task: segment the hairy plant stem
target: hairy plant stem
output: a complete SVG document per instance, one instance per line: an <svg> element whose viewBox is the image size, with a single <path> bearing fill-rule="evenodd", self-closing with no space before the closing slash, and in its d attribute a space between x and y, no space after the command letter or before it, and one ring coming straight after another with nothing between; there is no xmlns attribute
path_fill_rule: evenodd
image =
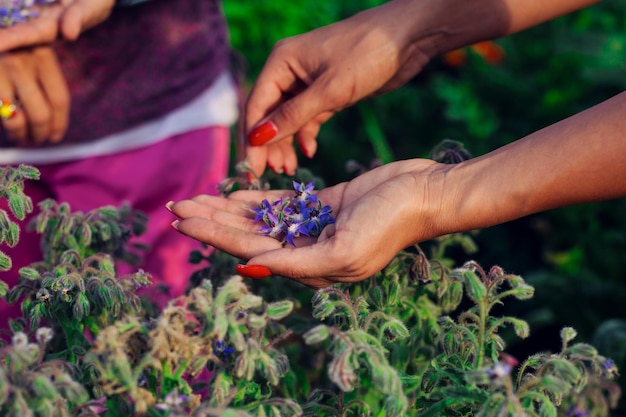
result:
<svg viewBox="0 0 626 417"><path fill-rule="evenodd" d="M367 319L362 328L365 332L368 332L373 320L376 318L388 319L388 315L385 313L381 311L374 311L369 314Z"/></svg>
<svg viewBox="0 0 626 417"><path fill-rule="evenodd" d="M486 295L480 299L478 304L479 312L478 335L478 350L477 355L476 368L479 369L482 367L484 359L485 342L486 326L486 322L488 315L489 309L487 304L489 303L487 299L488 295Z"/></svg>

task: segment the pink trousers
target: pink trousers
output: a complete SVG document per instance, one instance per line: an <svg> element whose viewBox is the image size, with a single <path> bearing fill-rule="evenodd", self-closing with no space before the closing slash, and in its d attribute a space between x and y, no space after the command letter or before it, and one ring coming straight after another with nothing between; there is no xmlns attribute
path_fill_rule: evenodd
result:
<svg viewBox="0 0 626 417"><path fill-rule="evenodd" d="M167 285L170 294L164 300L181 295L186 288L190 274L200 267L188 263L188 255L193 249L201 248L200 243L178 233L170 225L175 218L164 207L167 202L190 198L199 194L217 194L217 184L227 176L229 157L229 127L215 126L171 137L148 147L118 154L95 157L70 162L36 166L41 172L41 180L26 182L26 192L33 200L35 210L27 220L22 223L23 231L29 219L38 213L37 203L47 198L69 203L72 210L84 212L107 205L119 206L122 202L128 202L136 209L145 212L149 219L146 233L140 236L138 241L148 244L151 248L144 258L141 268L150 273L154 282ZM16 248L1 247L3 251L13 259L13 268L7 272L0 272L0 279L12 286L18 281L18 268L42 259L39 246L40 236L34 232L23 233ZM0 329L5 328L7 318L20 313L19 305L9 306L4 300L0 300ZM121 263L117 267L120 275L137 270ZM6 202L2 201L0 206L6 210Z"/></svg>

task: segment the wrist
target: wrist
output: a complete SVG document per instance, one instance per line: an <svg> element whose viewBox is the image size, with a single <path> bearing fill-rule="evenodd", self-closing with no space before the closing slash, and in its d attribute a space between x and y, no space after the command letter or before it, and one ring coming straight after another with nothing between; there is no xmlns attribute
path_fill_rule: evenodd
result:
<svg viewBox="0 0 626 417"><path fill-rule="evenodd" d="M454 211L455 191L451 186L449 178L456 165L441 163L425 159L409 160L412 165L408 172L412 177L411 184L414 184L409 194L412 198L409 204L411 212L409 218L414 219L411 223L414 228L409 244L414 244L457 231L453 230L459 225L455 223L456 218Z"/></svg>
<svg viewBox="0 0 626 417"><path fill-rule="evenodd" d="M437 197L430 204L431 222L433 229L433 237L453 233L466 232L492 226L522 216L524 211L523 191L520 186L511 186L494 174L499 163L480 157L455 164L439 164L438 168L432 173L428 181L432 183L432 189L438 190Z"/></svg>
<svg viewBox="0 0 626 417"><path fill-rule="evenodd" d="M394 0L380 7L394 8L396 13L395 26L403 35L405 44L425 53L431 58L437 55L483 40L496 38L507 34L509 27L509 13L503 0Z"/></svg>

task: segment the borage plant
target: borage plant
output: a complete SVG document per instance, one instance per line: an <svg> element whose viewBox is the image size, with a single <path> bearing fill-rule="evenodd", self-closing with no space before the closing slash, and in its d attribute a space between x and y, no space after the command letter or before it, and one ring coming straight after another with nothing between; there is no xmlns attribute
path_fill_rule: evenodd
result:
<svg viewBox="0 0 626 417"><path fill-rule="evenodd" d="M432 241L429 257L419 245L402 252L383 270L364 282L326 288L312 295L310 309L305 299L310 292L278 278L255 283L256 295L240 276L226 276L224 268L232 268L232 259L213 251L211 264L187 293L153 315L137 291L149 284L149 275L141 270L126 276L117 275L114 260L132 260L131 238L142 231L145 218L127 208L105 208L84 214L71 212L69 205L45 202L33 226L43 234L44 260L20 270L20 282L8 292L10 301L21 302L24 317L13 324L13 339L0 348L0 414L11 416L277 416L607 416L620 394L613 380L617 372L615 364L587 343L572 343L576 331L567 327L561 332L562 346L558 352L534 354L527 358L512 358L506 351L505 326L524 339L530 333L527 323L517 317L497 316L494 308L509 299L525 300L533 296L533 289L521 278L496 267L486 270L471 260L458 268L445 256L446 248L459 244L468 251L474 249L470 235L456 234ZM262 202L256 212L263 221L282 212L284 224L309 224L304 231L318 230L304 217L289 221L288 216L308 213L308 220L331 214L315 199L310 181L298 181L294 199ZM2 196L9 199L9 208L19 216L33 208L20 186L25 179L38 177L34 169L25 167L3 170ZM16 243L18 227L6 214L1 231L6 243ZM283 294L291 288L292 295L281 299L276 291L265 291L278 283ZM289 229L276 236L288 243ZM205 256L194 256L196 262L205 262Z"/></svg>

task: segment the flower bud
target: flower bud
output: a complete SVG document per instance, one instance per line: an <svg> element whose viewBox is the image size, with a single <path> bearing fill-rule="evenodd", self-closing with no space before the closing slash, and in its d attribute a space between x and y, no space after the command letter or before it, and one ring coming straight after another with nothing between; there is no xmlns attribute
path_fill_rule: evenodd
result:
<svg viewBox="0 0 626 417"><path fill-rule="evenodd" d="M293 311L294 305L292 301L288 300L281 300L283 301L273 302L268 304L266 313L269 318L275 320L279 320L287 316Z"/></svg>
<svg viewBox="0 0 626 417"><path fill-rule="evenodd" d="M317 344L327 339L329 335L329 331L327 326L323 325L319 325L306 332L303 336L304 340L307 345Z"/></svg>
<svg viewBox="0 0 626 417"><path fill-rule="evenodd" d="M377 308L380 309L384 307L384 300L383 293L382 289L378 286L377 286L370 288L368 292L369 297Z"/></svg>
<svg viewBox="0 0 626 417"><path fill-rule="evenodd" d="M388 291L387 303L392 306L397 304L400 300L400 292L401 288L400 286L398 274L394 274L389 284Z"/></svg>
<svg viewBox="0 0 626 417"><path fill-rule="evenodd" d="M560 336L564 344L568 344L570 342L577 336L577 333L575 329L571 327L565 327L560 331Z"/></svg>
<svg viewBox="0 0 626 417"><path fill-rule="evenodd" d="M403 339L409 336L409 332L405 325L399 320L395 319L391 319L381 326L381 330L389 342L390 341L394 341L398 339L398 338Z"/></svg>
<svg viewBox="0 0 626 417"><path fill-rule="evenodd" d="M313 317L318 319L323 320L334 312L335 308L335 303L328 300L327 302L320 304L314 306L312 312Z"/></svg>

